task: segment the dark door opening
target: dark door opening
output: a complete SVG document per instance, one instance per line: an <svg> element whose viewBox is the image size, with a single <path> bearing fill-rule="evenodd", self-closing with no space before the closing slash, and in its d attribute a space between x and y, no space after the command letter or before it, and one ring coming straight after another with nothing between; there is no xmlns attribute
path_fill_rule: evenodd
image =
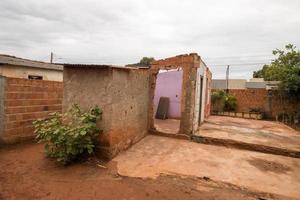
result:
<svg viewBox="0 0 300 200"><path fill-rule="evenodd" d="M200 80L200 91L199 106L199 119L198 117L199 121L198 119L198 125L200 125L202 119L201 115L202 117L202 102L203 88L203 78L201 75Z"/></svg>

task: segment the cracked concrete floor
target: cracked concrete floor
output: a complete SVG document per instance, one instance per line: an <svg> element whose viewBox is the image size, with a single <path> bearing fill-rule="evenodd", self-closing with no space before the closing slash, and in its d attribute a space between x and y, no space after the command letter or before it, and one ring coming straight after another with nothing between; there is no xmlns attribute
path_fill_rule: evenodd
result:
<svg viewBox="0 0 300 200"><path fill-rule="evenodd" d="M196 135L222 139L227 139L244 142L246 143L262 145L297 151L300 151L300 133L285 125L281 123L271 121L257 120L237 118L220 116L211 116L205 120L206 122L201 126L199 131Z"/></svg>
<svg viewBox="0 0 300 200"><path fill-rule="evenodd" d="M200 144L189 141L149 135L126 151L114 158L112 162L117 163L117 167L118 173L124 176L135 177L157 178L161 174L174 174L186 176L201 177L207 177L215 181L233 184L240 187L244 187L252 191L264 192L273 194L277 194L296 199L300 197L300 159L248 151L239 150L216 146Z"/></svg>

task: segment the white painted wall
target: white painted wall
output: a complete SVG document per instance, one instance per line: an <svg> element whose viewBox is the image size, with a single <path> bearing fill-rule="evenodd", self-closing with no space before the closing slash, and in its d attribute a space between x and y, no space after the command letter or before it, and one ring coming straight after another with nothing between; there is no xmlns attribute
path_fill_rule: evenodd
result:
<svg viewBox="0 0 300 200"><path fill-rule="evenodd" d="M28 75L41 76L43 76L43 80L59 81L63 81L63 71L46 69L29 67L22 66L6 65L0 65L0 75L8 77L21 78L23 78L28 79Z"/></svg>
<svg viewBox="0 0 300 200"><path fill-rule="evenodd" d="M201 106L202 104L201 109L202 107L201 112L201 116L200 123L204 122L205 108L206 104L205 106L206 90L207 79L206 72L206 66L201 62L200 64L201 74L203 77L203 83L202 88L203 94L202 92Z"/></svg>
<svg viewBox="0 0 300 200"><path fill-rule="evenodd" d="M199 115L201 124L204 120L205 99L206 89L206 66L201 61L200 66L197 70L196 86L195 101L195 106L193 124L193 133L197 132L199 128ZM201 92L200 94L201 89L202 87L202 97L200 100ZM201 82L201 76L203 79L202 85ZM199 110L200 108L200 102L201 104L201 110ZM200 112L200 116L199 114Z"/></svg>

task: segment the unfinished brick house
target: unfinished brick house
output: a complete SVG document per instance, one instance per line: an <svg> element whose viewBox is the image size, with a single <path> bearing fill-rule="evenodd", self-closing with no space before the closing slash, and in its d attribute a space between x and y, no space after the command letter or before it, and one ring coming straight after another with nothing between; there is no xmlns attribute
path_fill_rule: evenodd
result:
<svg viewBox="0 0 300 200"><path fill-rule="evenodd" d="M209 115L210 103L210 93L211 73L205 64L197 54L191 54L189 55L182 55L153 62L150 68L150 86L149 123L150 129L159 132L166 132L172 134L190 135L198 131L199 125L204 121L204 117ZM171 109L177 110L176 118L172 120L163 120L155 119L155 112L157 112L157 106L158 99L162 96L170 97L171 105L173 101L177 103L174 108L170 107ZM175 72L177 76L175 82L171 79ZM161 80L160 77L166 77ZM176 86L174 83L177 81ZM154 106L153 103L153 98L154 100Z"/></svg>
<svg viewBox="0 0 300 200"><path fill-rule="evenodd" d="M184 135L189 136L198 130L199 125L209 113L209 100L210 92L211 74L205 64L197 54L191 54L187 55L182 55L153 62L150 68L132 67L120 67L108 65L96 65L64 64L64 87L63 110L68 110L75 102L85 109L98 105L103 111L102 119L98 125L103 131L99 139L100 145L96 152L107 158L112 158L119 152L127 148L141 139L149 132L159 132L155 125L155 104L154 99L156 91L156 81L160 74L178 70L182 76L178 79L180 90L176 89L180 94L180 112L172 131L173 135ZM167 96L171 94L161 94ZM165 86L169 85L166 81ZM174 93L170 95L179 95Z"/></svg>

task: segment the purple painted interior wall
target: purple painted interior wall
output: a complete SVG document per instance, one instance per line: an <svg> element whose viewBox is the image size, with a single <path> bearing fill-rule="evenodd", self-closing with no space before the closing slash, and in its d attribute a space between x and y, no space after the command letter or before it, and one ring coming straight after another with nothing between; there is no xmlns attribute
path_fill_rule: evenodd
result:
<svg viewBox="0 0 300 200"><path fill-rule="evenodd" d="M156 86L155 90L154 103L154 109L156 114L158 104L160 97L169 97L170 99L170 103L168 115L168 118L180 118L181 116L181 108L180 104L181 100L182 82L182 77L183 73L181 69L180 71L172 71L162 72L157 75Z"/></svg>

